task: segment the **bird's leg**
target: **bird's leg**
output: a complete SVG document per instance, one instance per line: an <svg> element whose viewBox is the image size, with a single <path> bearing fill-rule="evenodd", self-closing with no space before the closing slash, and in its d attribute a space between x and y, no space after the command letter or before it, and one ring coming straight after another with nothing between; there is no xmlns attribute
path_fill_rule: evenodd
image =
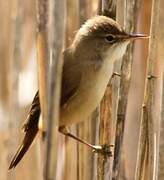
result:
<svg viewBox="0 0 164 180"><path fill-rule="evenodd" d="M59 127L59 132L60 132L65 135L74 139L83 144L88 146L88 147L92 149L92 151L96 153L100 153L108 156L112 156L112 152L110 151L110 147L113 147L113 145L101 145L103 146L99 145L93 145L83 140L78 137L74 136L76 135L71 134L68 128L69 127L64 126L60 126L62 127Z"/></svg>

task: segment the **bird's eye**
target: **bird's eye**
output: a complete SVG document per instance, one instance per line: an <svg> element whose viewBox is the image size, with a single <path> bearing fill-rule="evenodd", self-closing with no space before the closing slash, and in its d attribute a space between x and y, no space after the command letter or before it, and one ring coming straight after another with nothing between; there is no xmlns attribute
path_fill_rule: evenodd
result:
<svg viewBox="0 0 164 180"><path fill-rule="evenodd" d="M115 37L113 35L109 35L105 37L106 41L110 43L113 43L115 41Z"/></svg>

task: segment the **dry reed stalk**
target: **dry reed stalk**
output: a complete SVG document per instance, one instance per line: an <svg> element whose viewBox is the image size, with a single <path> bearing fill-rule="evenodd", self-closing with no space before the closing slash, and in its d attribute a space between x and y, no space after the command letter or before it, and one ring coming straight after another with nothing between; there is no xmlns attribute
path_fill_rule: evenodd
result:
<svg viewBox="0 0 164 180"><path fill-rule="evenodd" d="M48 23L48 0L36 0L37 25L36 42L37 56L38 68L39 86L39 93L40 101L42 116L43 125L43 129L47 130L47 122L48 100L48 83L47 78L48 80L48 74L49 58L48 39L47 25Z"/></svg>
<svg viewBox="0 0 164 180"><path fill-rule="evenodd" d="M164 178L164 155L163 157L164 149L164 64L163 60L164 56L164 50L163 52L164 46L164 33L163 29L164 25L164 15L163 17L164 11L164 1L162 1L160 0L159 11L159 19L158 17L159 22L157 30L157 33L156 33L158 37L157 38L158 42L157 58L158 63L157 67L159 79L157 84L158 84L159 93L156 93L158 97L156 98L159 99L159 108L155 108L158 110L159 121L157 121L156 138L157 136L156 143L156 154L154 153L156 156L156 161L155 159L156 165L156 169L155 178L159 180L163 180Z"/></svg>
<svg viewBox="0 0 164 180"><path fill-rule="evenodd" d="M163 88L162 103L162 108L161 115L160 130L160 140L159 144L160 142L159 149L159 158L158 169L159 167L158 172L158 180L163 180L164 178L164 158L163 154L164 150L164 71L163 74Z"/></svg>
<svg viewBox="0 0 164 180"><path fill-rule="evenodd" d="M37 0L37 15L38 19L37 24L38 29L37 36L38 65L39 69L39 89L41 106L43 121L43 128L47 130L47 135L45 151L45 160L44 175L44 179L48 180L49 179L56 179L57 157L57 129L59 114L59 109L60 89L61 83L62 61L63 63L62 57L62 53L64 37L65 1L59 1ZM61 12L64 14L61 16Z"/></svg>
<svg viewBox="0 0 164 180"><path fill-rule="evenodd" d="M144 97L143 104L141 119L140 132L139 142L138 155L137 165L136 169L135 180L143 180L147 179L151 180L155 180L157 176L158 167L157 165L158 155L159 141L158 143L159 133L159 127L160 117L156 114L160 114L161 108L160 106L161 102L161 96L160 73L158 66L159 60L159 58L157 58L158 46L158 36L159 20L159 16L160 0L154 0L152 4L152 9L150 35L149 49L149 53L147 61L147 69L145 87Z"/></svg>
<svg viewBox="0 0 164 180"><path fill-rule="evenodd" d="M120 175L120 171L122 159L123 141L124 132L125 124L126 113L128 98L129 89L131 77L132 63L133 57L132 59L133 49L133 44L132 44L128 46L126 54L124 55L121 67L121 75L119 91L119 96L117 114L116 128L115 137L114 162L113 160L113 170L112 179L115 180L121 178ZM125 31L129 32L133 32L136 28L137 20L138 10L140 6L141 2L140 0L136 0L130 1L132 0L127 0L124 4L124 27ZM120 16L118 18L123 20ZM125 175L125 172L121 173ZM121 5L120 8L122 9ZM120 15L122 14L117 14Z"/></svg>
<svg viewBox="0 0 164 180"><path fill-rule="evenodd" d="M9 111L10 113L10 104L9 106L10 95L9 88L11 80L10 78L11 76L11 72L9 69L10 60L11 55L10 53L11 49L10 36L8 36L12 33L11 22L10 24L11 18L11 13L10 9L12 8L12 4L10 2L6 1L7 2L1 1L0 4L1 11L0 12L0 22L1 26L0 33L0 56L1 58L0 63L1 61L0 70L0 143L0 168L0 179L2 179L6 180L8 175L7 173L7 169L9 164L9 158L10 160L13 154L14 150L13 148L11 153L11 148L15 142L9 142L11 141L10 134L12 127L9 127L10 120L9 115L10 117ZM13 175L13 180L14 180L14 173Z"/></svg>
<svg viewBox="0 0 164 180"><path fill-rule="evenodd" d="M37 60L38 68L39 88L39 94L41 110L42 122L40 126L42 126L41 128L45 131L47 131L48 127L48 83L47 79L49 78L49 54L47 25L48 23L48 0L36 0L36 10L37 22L36 26L37 30L36 35L36 40ZM48 141L43 141L45 142L41 142L41 153L42 151L40 162L41 162L41 166L42 172L44 167L44 173L43 175L45 180L47 177L47 169L45 161L46 163L47 161L46 152L47 148L46 143Z"/></svg>
<svg viewBox="0 0 164 180"><path fill-rule="evenodd" d="M49 82L48 91L49 98L48 99L49 103L48 110L48 129L47 127L48 132L46 158L46 178L47 180L52 179L56 179L57 171L57 136L59 115L60 97L61 82L62 68L63 63L62 54L63 47L65 36L64 37L65 27L65 20L66 2L63 0L57 1L59 0L50 0L49 3L49 25L48 32L49 45L50 61L49 70L50 74L49 78L50 78ZM61 14L62 11L62 16Z"/></svg>
<svg viewBox="0 0 164 180"><path fill-rule="evenodd" d="M18 94L19 92L18 88L19 82L20 63L21 61L21 38L22 28L21 24L22 16L23 5L19 0L15 0L12 4L10 17L12 21L10 21L11 25L11 32L10 41L11 47L8 71L10 84L9 87L9 105L10 109L9 124L8 123L9 129L9 143L11 143L11 147L9 149L9 154L11 153L15 153L16 146L17 142L17 133L16 133L18 129L20 120L19 115L20 115L19 98ZM8 175L8 179L16 179L15 172L13 173L9 173Z"/></svg>

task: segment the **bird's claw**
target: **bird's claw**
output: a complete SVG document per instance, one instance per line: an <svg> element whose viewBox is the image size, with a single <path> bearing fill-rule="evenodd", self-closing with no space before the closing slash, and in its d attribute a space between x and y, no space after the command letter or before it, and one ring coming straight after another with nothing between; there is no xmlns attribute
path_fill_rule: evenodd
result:
<svg viewBox="0 0 164 180"><path fill-rule="evenodd" d="M111 152L110 147L113 147L115 145L110 145L104 144L106 145L98 146L94 146L93 149L94 154L95 153L99 153L109 157L113 156L112 155L112 150Z"/></svg>

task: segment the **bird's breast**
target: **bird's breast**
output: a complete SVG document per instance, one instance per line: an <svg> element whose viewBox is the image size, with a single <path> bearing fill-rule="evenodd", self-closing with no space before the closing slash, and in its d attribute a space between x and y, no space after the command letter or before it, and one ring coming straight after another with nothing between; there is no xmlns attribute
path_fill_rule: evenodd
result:
<svg viewBox="0 0 164 180"><path fill-rule="evenodd" d="M62 108L61 110L60 119L60 125L69 125L75 123L77 123L86 119L93 112L100 102L103 96L110 78L112 74L113 70L113 63L110 64L107 60L107 63L103 63L100 68L96 69L97 68L89 68L87 69L83 72L81 81L79 87L77 91Z"/></svg>

